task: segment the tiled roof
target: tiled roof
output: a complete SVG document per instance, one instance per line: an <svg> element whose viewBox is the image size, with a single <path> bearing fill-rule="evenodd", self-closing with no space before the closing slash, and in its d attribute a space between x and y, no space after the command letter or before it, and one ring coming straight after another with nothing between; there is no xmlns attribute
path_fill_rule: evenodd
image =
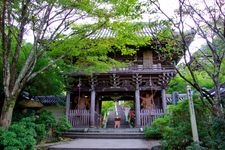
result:
<svg viewBox="0 0 225 150"><path fill-rule="evenodd" d="M52 96L54 95L48 96L33 96L31 95L27 92L23 91L21 94L21 99L26 100L31 100L39 102L43 104L44 105L57 105L55 104L65 105L66 100L66 96Z"/></svg>
<svg viewBox="0 0 225 150"><path fill-rule="evenodd" d="M88 38L92 39L105 38L111 38L116 36L116 32L109 28L104 28L102 29L96 30L96 31L88 36ZM145 37L146 36L150 37L152 36L154 32L151 28L147 27L143 27L142 29L136 32L137 35L141 37Z"/></svg>
<svg viewBox="0 0 225 150"><path fill-rule="evenodd" d="M225 95L225 82L220 85L220 90L219 91L221 95L221 97L223 97L224 99ZM215 96L215 88L214 88L210 90L209 93L213 96Z"/></svg>
<svg viewBox="0 0 225 150"><path fill-rule="evenodd" d="M108 38L115 37L116 33L115 35L115 32L110 29L103 28L105 29L100 29L89 35L88 38L93 39L104 38Z"/></svg>
<svg viewBox="0 0 225 150"><path fill-rule="evenodd" d="M97 30L88 36L89 39L93 39L108 38L112 38L116 36L116 32L109 28L104 28ZM146 26L144 27L140 30L136 31L136 34L141 37L152 37L159 31L161 30L157 28L162 28L164 27L160 27L153 29L147 26ZM184 38L187 45L190 45L194 38L196 33L197 32L193 29L194 30L190 30L185 33ZM174 32L174 36L177 37L179 37L180 36L178 32Z"/></svg>
<svg viewBox="0 0 225 150"><path fill-rule="evenodd" d="M56 104L65 105L66 99L66 97L64 96L34 96L34 98L35 100L40 102L44 105L55 105Z"/></svg>

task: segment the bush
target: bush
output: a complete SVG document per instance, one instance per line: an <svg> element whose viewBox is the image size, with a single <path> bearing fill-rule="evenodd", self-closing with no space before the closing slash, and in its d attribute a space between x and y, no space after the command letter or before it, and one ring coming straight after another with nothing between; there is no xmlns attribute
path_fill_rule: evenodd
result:
<svg viewBox="0 0 225 150"><path fill-rule="evenodd" d="M223 150L225 149L225 120L224 118L220 118L216 117L212 119L212 130L213 128L212 132L213 130L212 134L212 138L211 143L212 143L212 147L216 149Z"/></svg>
<svg viewBox="0 0 225 150"><path fill-rule="evenodd" d="M0 128L0 149L9 150L33 150L35 146L35 144L40 142L44 140L49 130L54 131L55 129L55 135L60 136L62 132L70 128L71 127L66 118L61 118L56 124L56 121L53 115L49 112L45 110L45 111L40 112L39 115L35 116L34 114L28 117L22 118L21 116L21 119L15 122L13 122L11 126L7 129Z"/></svg>
<svg viewBox="0 0 225 150"><path fill-rule="evenodd" d="M36 123L40 124L44 124L47 131L52 128L56 125L56 120L53 114L50 112L46 110L42 110L39 114L39 115L36 120Z"/></svg>
<svg viewBox="0 0 225 150"><path fill-rule="evenodd" d="M157 139L161 139L163 137L163 133L169 122L170 118L170 116L166 115L165 116L158 118L153 122L151 126L145 128L144 130L145 136L146 138Z"/></svg>
<svg viewBox="0 0 225 150"><path fill-rule="evenodd" d="M3 146L5 150L21 149L22 150L27 149L31 150L34 149L34 145L36 144L36 140L35 139L36 135L35 126L36 126L34 122L35 119L32 117L29 117L22 119L20 122L14 123L10 126L8 130L6 129L1 129L5 131L1 134L0 139L0 144L2 148Z"/></svg>
<svg viewBox="0 0 225 150"><path fill-rule="evenodd" d="M71 125L65 117L63 117L59 119L56 125L55 130L56 136L59 137L63 135L61 134L67 130L69 130L72 126Z"/></svg>
<svg viewBox="0 0 225 150"><path fill-rule="evenodd" d="M145 131L145 136L149 138L161 138L161 144L164 149L182 150L188 148L193 144L191 127L188 102L186 99L185 101L179 102L176 106L172 105L168 107L169 114L165 115L164 117L158 118L154 120L151 126L146 128ZM199 101L195 101L195 108L199 138L201 142L201 147L206 147L208 141L212 141L210 135L211 130L210 128L209 117L210 113L209 112L203 104Z"/></svg>

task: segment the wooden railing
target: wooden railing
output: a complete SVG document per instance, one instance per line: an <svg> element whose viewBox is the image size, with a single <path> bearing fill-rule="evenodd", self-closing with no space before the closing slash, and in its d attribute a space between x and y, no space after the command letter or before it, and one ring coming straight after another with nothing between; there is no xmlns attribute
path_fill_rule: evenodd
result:
<svg viewBox="0 0 225 150"><path fill-rule="evenodd" d="M90 123L90 112L89 110L77 109L71 109L70 111L69 109L68 119L70 122L73 128L81 127L81 128L85 127L89 127ZM95 127L100 127L101 125L101 115L99 115L96 111L95 114Z"/></svg>
<svg viewBox="0 0 225 150"><path fill-rule="evenodd" d="M74 109L72 110L73 109L69 110L68 116L68 120L69 120L73 128L80 127L89 127L90 121L90 111L88 110Z"/></svg>
<svg viewBox="0 0 225 150"><path fill-rule="evenodd" d="M166 100L168 104L171 103L173 103L172 94L166 94ZM187 99L187 94L178 94L178 101L181 101Z"/></svg>
<svg viewBox="0 0 225 150"><path fill-rule="evenodd" d="M175 68L173 66L169 65L154 64L150 66L137 65L133 65L126 67L117 68L113 68L110 72L123 72L138 71L144 72L149 71L147 72L152 71L159 71L174 70Z"/></svg>
<svg viewBox="0 0 225 150"><path fill-rule="evenodd" d="M150 124L158 117L163 115L164 114L163 109L142 109L140 113L141 125L141 127L144 127L148 125L152 125Z"/></svg>

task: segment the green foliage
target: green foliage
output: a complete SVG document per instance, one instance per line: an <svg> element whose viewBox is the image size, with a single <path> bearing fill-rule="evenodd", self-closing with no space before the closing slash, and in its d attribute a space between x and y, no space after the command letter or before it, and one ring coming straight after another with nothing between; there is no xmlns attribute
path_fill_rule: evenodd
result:
<svg viewBox="0 0 225 150"><path fill-rule="evenodd" d="M46 129L47 130L48 130L56 125L56 121L52 113L46 110L42 110L40 113L38 118L36 119L36 123L40 124L44 124Z"/></svg>
<svg viewBox="0 0 225 150"><path fill-rule="evenodd" d="M0 145L6 149L6 150L17 149L21 150L28 149L34 149L34 146L36 143L35 137L37 136L35 129L36 124L34 122L35 118L33 117L26 117L28 118L23 118L20 122L16 123L14 123L10 126L8 130L7 129L3 129L5 130L0 136Z"/></svg>
<svg viewBox="0 0 225 150"><path fill-rule="evenodd" d="M44 140L47 134L47 131L44 123L40 123L42 124L36 124L35 129L37 135L36 138L37 143L39 143L43 140Z"/></svg>
<svg viewBox="0 0 225 150"><path fill-rule="evenodd" d="M62 94L65 89L65 85L63 76L60 74L60 70L55 68L50 68L43 74L41 74L29 82L25 88L25 92L26 91L33 94L31 95L57 95ZM51 80L48 79L51 78Z"/></svg>
<svg viewBox="0 0 225 150"><path fill-rule="evenodd" d="M169 123L170 119L170 116L166 115L165 116L158 118L153 122L151 126L146 127L144 130L145 136L147 138L160 139L164 136L163 135L162 136L163 132Z"/></svg>
<svg viewBox="0 0 225 150"><path fill-rule="evenodd" d="M60 117L57 123L55 128L55 132L57 137L60 137L64 131L69 130L72 126L71 125L65 117L62 117L61 119Z"/></svg>
<svg viewBox="0 0 225 150"><path fill-rule="evenodd" d="M70 52L66 54L66 58L69 60L68 63L73 63L75 66L75 71L84 73L89 74L97 72L105 72L109 70L113 67L127 66L131 59L119 60L114 60L118 58L115 58L109 57L108 53L118 54L118 53L125 57L129 57L135 54L139 47L144 46L149 43L151 37L144 37L137 34L138 31L142 31L143 27L148 27L149 24L133 23L125 22L118 22L114 21L113 23L109 23L105 24L99 29L95 27L99 24L85 25L73 25L73 31L79 31L83 34L94 33L89 35L97 38L85 38L80 40L79 35L75 34L69 38L58 40L51 44L50 49L48 54L53 57L58 57L65 53L66 50ZM99 37L95 35L100 33L98 32L103 32L104 29L106 33L113 33L113 36L105 37ZM73 43L79 42L79 44L75 44Z"/></svg>
<svg viewBox="0 0 225 150"><path fill-rule="evenodd" d="M126 107L134 108L134 102L132 101L124 101L121 105L121 106Z"/></svg>
<svg viewBox="0 0 225 150"><path fill-rule="evenodd" d="M199 86L200 86L204 89L208 89L209 90L213 88L213 82L209 75L204 71L201 71L197 70L192 72L195 76L196 80L197 81ZM186 93L186 88L187 84L185 80L177 74L174 78L170 81L168 90L167 91L168 93L172 93L174 91L178 91L180 93ZM193 80L190 73L189 72L185 67L184 69L180 69L180 73L185 76L189 81Z"/></svg>
<svg viewBox="0 0 225 150"><path fill-rule="evenodd" d="M52 134L58 137L62 132L67 130L72 127L71 126L66 119L67 118L60 118L58 122L57 123L55 119L51 113L45 110L43 111L42 111L37 115L31 113L30 115L25 114L23 118L22 116L16 118L18 119L7 129L0 128L0 149L13 150L26 150L24 149L34 150L35 148L35 144L45 140L47 134L49 130L51 130L56 131Z"/></svg>
<svg viewBox="0 0 225 150"><path fill-rule="evenodd" d="M177 75L172 79L170 80L169 87L167 90L167 93L171 93L175 91L179 92L180 93L186 93L186 82L178 75Z"/></svg>
<svg viewBox="0 0 225 150"><path fill-rule="evenodd" d="M115 105L115 102L113 101L104 101L102 103L102 107L101 112L102 116L105 116L103 115L109 111L107 110L111 108L112 110Z"/></svg>
<svg viewBox="0 0 225 150"><path fill-rule="evenodd" d="M40 75L28 82L24 90L30 93L32 93L32 95L57 95L62 94L62 93L65 89L65 80L63 76L62 72L67 72L71 69L70 64L66 64L65 61L61 60L62 61L59 61L54 65L43 73L40 74ZM45 56L45 57L40 58L36 65L35 69L33 70L37 71L39 70L48 64L51 60L49 56ZM51 80L48 79L51 78Z"/></svg>
<svg viewBox="0 0 225 150"><path fill-rule="evenodd" d="M166 149L182 150L191 145L193 141L192 140L192 134L190 121L189 108L188 102L189 101L185 100L183 101L178 103L176 106L172 105L168 107L169 114L165 115L164 117L158 118L153 122L151 126L146 128L145 131L145 136L148 138L161 138L162 142L162 146ZM209 117L210 113L206 107L200 100L196 100L194 101L195 105L195 110L196 114L198 131L201 143L201 145L205 147L209 140L211 140L209 132L212 130L210 130Z"/></svg>
<svg viewBox="0 0 225 150"><path fill-rule="evenodd" d="M212 121L212 139L210 144L212 144L212 147L216 148L214 149L224 150L225 148L225 120L224 118L220 118L216 117L217 118L213 118Z"/></svg>

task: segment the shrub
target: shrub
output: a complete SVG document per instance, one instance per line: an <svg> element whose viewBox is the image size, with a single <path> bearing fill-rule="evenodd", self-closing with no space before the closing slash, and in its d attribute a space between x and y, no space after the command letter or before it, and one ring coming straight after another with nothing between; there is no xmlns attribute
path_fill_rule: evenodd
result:
<svg viewBox="0 0 225 150"><path fill-rule="evenodd" d="M162 139L161 144L164 149L168 149L181 150L188 148L190 148L190 145L193 145L191 126L190 120L189 109L188 101L186 99L185 101L179 102L176 106L172 105L168 107L169 114L168 114L161 118L156 118L158 119L154 120L151 126L146 128L145 131L145 135L146 137L155 138L160 138ZM204 147L206 146L208 141L211 141L210 133L211 131L209 120L210 120L209 117L210 113L202 103L201 101L195 101L195 108L199 137L201 142L201 146Z"/></svg>
<svg viewBox="0 0 225 150"><path fill-rule="evenodd" d="M42 110L39 114L39 115L36 120L36 123L40 124L44 124L46 129L47 130L48 130L56 125L56 120L53 114L50 112L46 110Z"/></svg>
<svg viewBox="0 0 225 150"><path fill-rule="evenodd" d="M1 134L0 141L1 141L0 143L2 147L6 150L20 149L22 150L27 149L31 150L34 149L34 145L36 144L35 136L36 138L35 126L36 126L34 122L35 119L31 117L26 117L28 118L23 118L20 122L14 123L8 128L10 129L2 129L5 131Z"/></svg>
<svg viewBox="0 0 225 150"><path fill-rule="evenodd" d="M223 150L225 149L225 120L224 118L220 118L216 117L212 119L212 130L213 128L212 132L213 130L212 134L212 138L211 143L212 143L212 147L216 149Z"/></svg>
<svg viewBox="0 0 225 150"><path fill-rule="evenodd" d="M146 138L161 139L163 137L163 133L165 129L168 125L169 123L170 117L169 115L165 115L165 116L158 118L153 122L151 126L145 128L144 130L145 136Z"/></svg>
<svg viewBox="0 0 225 150"><path fill-rule="evenodd" d="M46 138L47 132L44 124L37 124L35 127L36 135L37 133L36 139L37 143L39 143Z"/></svg>
<svg viewBox="0 0 225 150"><path fill-rule="evenodd" d="M59 137L63 135L61 134L72 127L71 125L65 117L63 117L59 119L56 125L55 130L56 136Z"/></svg>
<svg viewBox="0 0 225 150"><path fill-rule="evenodd" d="M60 121L56 127L56 121L52 114L50 112L46 111L42 111L38 116L33 115L35 114L28 116L30 117L21 117L21 119L17 121L12 123L12 125L7 129L0 128L0 149L9 150L33 150L35 146L35 144L40 142L45 139L48 131L53 128L58 127L58 132L66 130L67 125L65 120L61 120L61 123Z"/></svg>

